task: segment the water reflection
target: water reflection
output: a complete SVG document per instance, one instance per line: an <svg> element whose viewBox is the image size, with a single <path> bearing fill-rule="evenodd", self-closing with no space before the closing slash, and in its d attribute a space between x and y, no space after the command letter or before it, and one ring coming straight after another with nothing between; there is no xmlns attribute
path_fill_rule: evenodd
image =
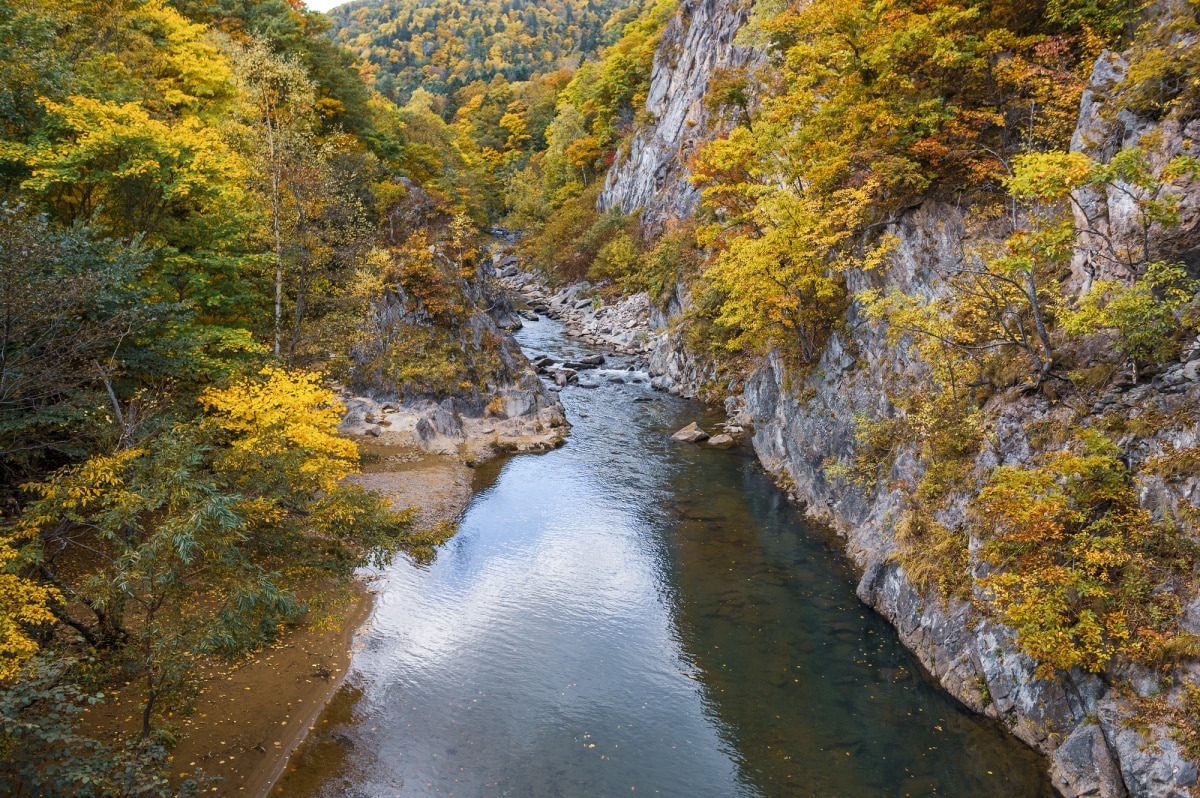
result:
<svg viewBox="0 0 1200 798"><path fill-rule="evenodd" d="M809 531L745 451L712 451L670 443L668 434L701 412L694 405L651 395L645 385L602 381L602 388L570 388L563 398L574 428L567 447L543 456L512 459L470 505L459 534L428 568L394 565L351 679L361 692L352 721L343 723L344 772L324 779L324 795L599 796L633 793L680 796L885 796L947 794L982 796L1048 796L1038 758L992 726L966 714L925 683L887 625L856 601L851 576L829 545ZM532 351L576 354L554 323L527 326L523 342Z"/></svg>

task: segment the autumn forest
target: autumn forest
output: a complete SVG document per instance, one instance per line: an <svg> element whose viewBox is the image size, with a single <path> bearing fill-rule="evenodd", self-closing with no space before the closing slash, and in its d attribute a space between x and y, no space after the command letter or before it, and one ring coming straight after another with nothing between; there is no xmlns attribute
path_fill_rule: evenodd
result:
<svg viewBox="0 0 1200 798"><path fill-rule="evenodd" d="M866 498L896 490L891 559L931 605L965 606L1008 627L1041 680L1069 672L1109 675L1128 662L1173 679L1172 740L1200 755L1200 686L1183 676L1200 656L1200 639L1179 621L1196 588L1197 508L1191 499L1148 505L1144 479L1175 487L1193 476L1200 457L1194 439L1138 461L1129 452L1195 422L1176 406L1118 418L1095 411L1106 391L1139 386L1189 358L1200 326L1200 262L1190 234L1200 158L1186 132L1200 113L1200 2L1141 4L1119 0L837 0L755 3L736 42L759 55L709 75L702 105L709 133L680 157L697 198L694 211L667 219L597 202L607 179L631 157L631 141L658 121L646 104L655 70L686 56L663 46L664 31L692 12L674 0L355 0L321 15L297 0L0 0L0 792L16 795L177 795L210 788L203 775L169 765L203 666L245 658L318 611L364 565L430 557L449 530L424 526L346 478L362 466L357 443L337 434L343 389L480 406L515 367L472 319L489 233L513 233L520 262L553 289L587 279L598 306L640 293L672 321L663 338L711 368L698 396L717 403L736 393L765 360L783 365L797 404L813 403L835 346L858 368L884 370L884 411L855 410L853 452L819 464L821 486ZM962 211L956 266L922 289L885 279L912 255L901 230L921 207ZM1095 65L1119 51L1130 65L1105 106L1144 136L1090 148L1072 140ZM1007 405L1052 406L1023 459L985 458ZM88 719L119 683L136 690L137 718L112 734ZM1123 233L1100 223L1084 200L1119 196L1135 225ZM890 366L847 343L862 326L886 342Z"/></svg>

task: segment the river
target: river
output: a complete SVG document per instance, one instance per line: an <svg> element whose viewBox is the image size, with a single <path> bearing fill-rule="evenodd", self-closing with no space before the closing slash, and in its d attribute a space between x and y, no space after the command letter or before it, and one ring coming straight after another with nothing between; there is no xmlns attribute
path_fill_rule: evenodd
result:
<svg viewBox="0 0 1200 798"><path fill-rule="evenodd" d="M970 714L928 682L887 623L856 599L853 574L828 536L809 527L763 472L749 447L720 451L671 442L670 433L692 420L716 421L701 406L652 392L641 375L617 357L602 370L581 375L599 388L570 387L561 394L572 429L566 446L546 455L513 457L486 475L457 533L427 568L400 561L387 570L374 618L354 659L349 682L325 719L337 725L338 767L314 767L318 795L382 796L762 796L1050 796L1042 760L993 724ZM527 323L516 336L528 354L573 358L583 353L555 321Z"/></svg>

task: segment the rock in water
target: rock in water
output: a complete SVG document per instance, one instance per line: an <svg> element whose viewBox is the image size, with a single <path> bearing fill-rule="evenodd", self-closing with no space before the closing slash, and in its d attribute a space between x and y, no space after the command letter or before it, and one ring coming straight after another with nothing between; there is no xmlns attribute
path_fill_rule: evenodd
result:
<svg viewBox="0 0 1200 798"><path fill-rule="evenodd" d="M578 382L578 376L576 370L569 368L558 368L551 371L550 373L558 386L564 387L570 384Z"/></svg>
<svg viewBox="0 0 1200 798"><path fill-rule="evenodd" d="M710 436L694 421L672 435L672 440L689 443L698 443L709 439Z"/></svg>
<svg viewBox="0 0 1200 798"><path fill-rule="evenodd" d="M735 442L733 437L729 434L721 433L710 438L707 442L708 447L723 449L727 449L733 446Z"/></svg>

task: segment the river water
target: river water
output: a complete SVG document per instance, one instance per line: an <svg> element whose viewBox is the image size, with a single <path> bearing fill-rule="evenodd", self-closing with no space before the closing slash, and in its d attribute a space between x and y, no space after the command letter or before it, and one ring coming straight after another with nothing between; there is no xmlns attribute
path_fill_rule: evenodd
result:
<svg viewBox="0 0 1200 798"><path fill-rule="evenodd" d="M455 536L427 568L400 562L389 568L374 618L334 715L342 760L317 793L353 796L708 796L1050 796L1041 759L995 726L967 713L926 681L889 626L855 598L852 575L829 538L810 528L759 468L749 448L720 451L671 442L668 435L688 422L706 418L701 406L655 393L617 358L601 371L581 375L601 388L570 387L561 394L572 429L566 446L547 455L510 458L473 499ZM516 334L527 353L572 358L584 353L555 322L543 319Z"/></svg>

